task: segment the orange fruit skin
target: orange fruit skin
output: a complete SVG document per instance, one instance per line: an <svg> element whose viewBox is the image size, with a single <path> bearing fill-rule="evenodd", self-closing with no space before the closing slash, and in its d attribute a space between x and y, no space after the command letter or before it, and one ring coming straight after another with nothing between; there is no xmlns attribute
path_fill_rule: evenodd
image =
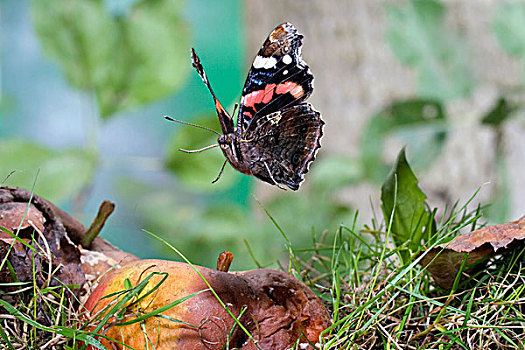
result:
<svg viewBox="0 0 525 350"><path fill-rule="evenodd" d="M324 306L308 287L285 273L273 270L256 270L231 273L195 266L235 317L242 315L239 320L251 335L250 339L212 293L207 290L161 313L162 317L150 317L138 323L123 326L113 325L119 322L128 321L192 294L208 289L207 285L191 265L178 262L163 260L139 260L106 274L83 306L94 316L111 303L115 303L115 298L102 298L106 295L124 290L127 279L134 287L153 272L167 273L167 278L157 289L134 305L128 306L122 318L118 320L113 316L98 333L117 341L111 341L102 337L97 338L107 349L125 349L119 342L136 349L156 349L199 350L222 349L225 344L240 349L256 349L254 339L261 348L274 350L291 348L303 332L313 344L318 342L320 332L330 325L329 315ZM140 296L152 290L162 279L163 275L153 275ZM97 326L94 322L91 331ZM302 342L307 343L303 336ZM90 350L96 348L88 346Z"/></svg>

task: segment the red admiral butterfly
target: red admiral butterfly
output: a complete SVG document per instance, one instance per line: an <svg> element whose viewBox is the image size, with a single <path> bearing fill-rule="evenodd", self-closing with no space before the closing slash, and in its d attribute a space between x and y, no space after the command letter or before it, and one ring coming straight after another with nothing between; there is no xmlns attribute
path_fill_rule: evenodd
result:
<svg viewBox="0 0 525 350"><path fill-rule="evenodd" d="M196 52L192 48L192 64L208 88L213 98L223 134L219 134L218 145L209 146L201 150L219 146L230 164L239 171L247 175L253 175L266 182L284 189L279 184L283 184L296 191L303 181L304 177L319 148L324 123L319 112L315 111L310 104L303 103L313 92L313 77L308 66L301 58L301 49L303 37L291 23L282 23L271 32L256 56L247 77L241 98L236 128L232 118L221 105L213 91ZM214 182L218 180L226 163L226 160L218 177Z"/></svg>

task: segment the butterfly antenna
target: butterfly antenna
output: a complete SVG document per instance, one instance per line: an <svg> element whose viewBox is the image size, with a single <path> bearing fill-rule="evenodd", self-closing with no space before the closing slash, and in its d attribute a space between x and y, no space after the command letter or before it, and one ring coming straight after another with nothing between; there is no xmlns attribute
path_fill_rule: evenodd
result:
<svg viewBox="0 0 525 350"><path fill-rule="evenodd" d="M188 150L180 148L179 147L179 151L181 151L187 153L197 153L219 146L219 144L215 144L213 145L207 146L203 148L195 150Z"/></svg>
<svg viewBox="0 0 525 350"><path fill-rule="evenodd" d="M203 126L187 122L175 119L172 118L168 116L164 116L164 118L170 121L175 122L176 122L187 125L203 129L210 131L220 136L221 134L218 132L210 128Z"/></svg>
<svg viewBox="0 0 525 350"><path fill-rule="evenodd" d="M212 184L217 182L220 178L225 168L225 166L227 162L227 159L223 164L219 173L215 180L212 181Z"/></svg>

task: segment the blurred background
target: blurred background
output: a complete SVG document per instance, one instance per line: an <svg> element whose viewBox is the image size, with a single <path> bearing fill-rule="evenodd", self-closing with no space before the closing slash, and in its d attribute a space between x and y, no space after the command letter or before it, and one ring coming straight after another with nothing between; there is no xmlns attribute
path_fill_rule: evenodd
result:
<svg viewBox="0 0 525 350"><path fill-rule="evenodd" d="M340 224L362 226L380 214L379 191L400 148L407 146L407 154L431 206L443 207L466 202L479 190L469 206L482 205L485 218L494 223L524 215L525 122L523 114L525 71L525 2L448 0L393 1L379 0L245 1L109 0L0 0L0 177L6 185L26 187L57 204L88 226L102 201L108 198L117 205L101 236L125 250L141 257L179 258L141 230L146 229L168 240L194 262L213 267L220 251L230 250L235 254L234 270L258 265L275 267L280 257L286 257L285 239L264 210L274 219L296 249L310 248L313 240L332 235ZM326 121L322 148L299 192L283 191L227 168L217 184L211 184L225 159L218 148L197 154L182 154L177 148L197 148L216 143L216 134L164 120L165 115L220 130L210 95L191 66L190 47L197 49L218 98L231 112L240 95L251 61L270 31L284 20L294 23L304 35L303 55L315 77L315 92L310 100Z"/></svg>

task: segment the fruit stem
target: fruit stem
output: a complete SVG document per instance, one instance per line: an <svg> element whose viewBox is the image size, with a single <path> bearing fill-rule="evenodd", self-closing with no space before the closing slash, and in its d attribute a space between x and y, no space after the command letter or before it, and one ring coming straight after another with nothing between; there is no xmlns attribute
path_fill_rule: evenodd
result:
<svg viewBox="0 0 525 350"><path fill-rule="evenodd" d="M111 215L116 205L112 202L106 200L101 203L98 212L95 218L85 233L81 241L81 245L86 249L90 248L93 241L98 235L100 232L109 216Z"/></svg>

